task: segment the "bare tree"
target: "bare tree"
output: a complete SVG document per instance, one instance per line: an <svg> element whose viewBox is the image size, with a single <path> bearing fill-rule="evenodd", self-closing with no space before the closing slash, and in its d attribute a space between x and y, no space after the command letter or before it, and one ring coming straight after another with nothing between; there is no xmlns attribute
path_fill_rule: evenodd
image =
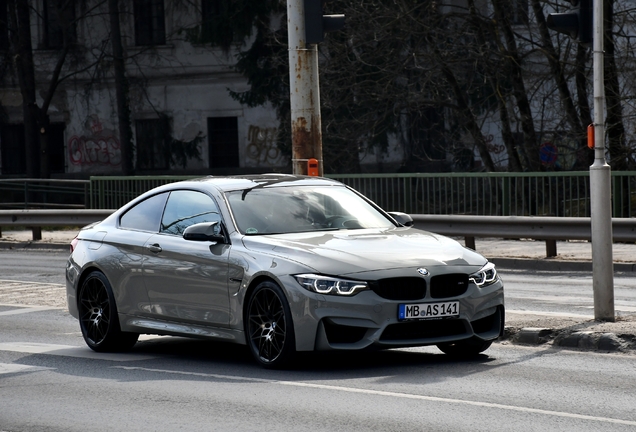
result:
<svg viewBox="0 0 636 432"><path fill-rule="evenodd" d="M79 17L75 17L76 5L75 0L58 0L45 3L50 7L47 11L54 20L57 39L54 52L39 60L37 67L38 73L36 77L36 64L34 60L31 29L31 17L38 15L28 0L8 0L8 25L10 44L10 53L13 60L20 91L22 95L26 150L27 176L35 178L50 178L48 147L50 120L48 112L51 104L61 83L75 75L83 73L98 64L103 56L103 51L91 61L84 62L80 67L68 67L67 62L70 53L77 48L74 38L77 22L92 13L99 4L89 6L83 5L83 14ZM41 96L41 102L37 103L36 92ZM44 37L51 37L50 33ZM50 39L44 42L51 43Z"/></svg>

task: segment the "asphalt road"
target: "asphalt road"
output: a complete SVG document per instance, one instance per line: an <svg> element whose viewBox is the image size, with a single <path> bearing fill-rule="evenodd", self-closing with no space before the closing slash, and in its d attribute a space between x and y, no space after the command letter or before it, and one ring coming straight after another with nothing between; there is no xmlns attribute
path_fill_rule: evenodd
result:
<svg viewBox="0 0 636 432"><path fill-rule="evenodd" d="M636 362L631 354L600 354L497 343L477 359L466 361L452 360L434 348L403 349L372 353L302 355L293 370L267 372L255 364L244 347L212 342L170 338L145 337L129 354L97 354L85 347L77 324L62 307L47 306L42 299L63 293L65 253L0 251L0 290L12 293L46 291L41 297L28 301L38 307L17 307L0 299L0 431L7 431L201 431L270 431L446 431L516 430L523 431L589 431L636 430ZM556 298L569 298L577 303L558 310L590 313L591 296L589 275L553 275L503 271L506 284L508 307L547 312ZM629 294L633 281L620 279L616 286L625 286L626 308L634 305Z"/></svg>
<svg viewBox="0 0 636 432"><path fill-rule="evenodd" d="M128 354L96 354L84 346L74 321L61 310L36 311L0 316L0 431L201 431L309 430L314 431L484 431L488 430L559 431L636 430L636 363L633 356L584 353L498 344L474 361L455 361L432 348L345 355L304 355L294 370L269 372L256 366L241 346L173 338L146 339Z"/></svg>
<svg viewBox="0 0 636 432"><path fill-rule="evenodd" d="M0 279L5 280L21 280L45 283L52 283L65 284L64 270L69 253L65 251L44 249L38 250L18 250L2 249L0 252Z"/></svg>

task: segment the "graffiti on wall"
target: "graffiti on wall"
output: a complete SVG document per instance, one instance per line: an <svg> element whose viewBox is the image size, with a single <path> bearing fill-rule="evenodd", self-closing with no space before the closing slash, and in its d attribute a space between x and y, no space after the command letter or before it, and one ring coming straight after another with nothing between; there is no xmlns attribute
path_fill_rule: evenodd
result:
<svg viewBox="0 0 636 432"><path fill-rule="evenodd" d="M119 141L114 136L104 137L99 137L73 136L69 141L69 161L74 165L103 165L114 166L121 164L121 154Z"/></svg>
<svg viewBox="0 0 636 432"><path fill-rule="evenodd" d="M494 142L494 136L491 134L487 134L489 135L484 135L484 139L489 152L493 153L498 154L502 153L505 149L505 146L502 144L498 144Z"/></svg>
<svg viewBox="0 0 636 432"><path fill-rule="evenodd" d="M247 156L250 160L255 162L259 165L263 165L272 166L280 164L281 153L276 141L277 141L277 128L264 128L251 125L248 131L248 135Z"/></svg>
<svg viewBox="0 0 636 432"><path fill-rule="evenodd" d="M69 162L74 165L81 166L116 166L121 164L121 154L120 143L114 131L108 131L104 130L101 122L95 117L91 117L90 135L75 136L71 137L68 142Z"/></svg>

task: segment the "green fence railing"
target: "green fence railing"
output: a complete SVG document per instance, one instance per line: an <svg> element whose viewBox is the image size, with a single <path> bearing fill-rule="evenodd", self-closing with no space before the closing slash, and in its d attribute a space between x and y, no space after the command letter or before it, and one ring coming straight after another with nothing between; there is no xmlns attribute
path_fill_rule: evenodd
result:
<svg viewBox="0 0 636 432"><path fill-rule="evenodd" d="M344 183L361 192L383 208L392 211L401 211L413 214L460 214L506 216L555 216L590 217L590 195L589 172L579 172L537 173L454 173L432 174L424 173L402 174L337 174L325 176ZM156 186L193 177L181 176L103 177L91 177L90 198L90 208L117 208L142 193ZM636 172L612 172L612 187L613 217L636 217Z"/></svg>

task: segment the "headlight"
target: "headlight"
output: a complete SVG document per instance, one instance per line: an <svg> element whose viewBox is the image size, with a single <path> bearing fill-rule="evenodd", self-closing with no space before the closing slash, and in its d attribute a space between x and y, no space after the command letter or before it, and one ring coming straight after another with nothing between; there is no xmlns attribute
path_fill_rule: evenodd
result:
<svg viewBox="0 0 636 432"><path fill-rule="evenodd" d="M307 290L321 294L352 296L362 290L368 289L367 282L348 280L325 276L312 274L303 274L294 276L298 283Z"/></svg>
<svg viewBox="0 0 636 432"><path fill-rule="evenodd" d="M487 264L482 267L479 271L469 276L469 280L476 284L480 288L488 286L494 283L499 280L495 266L493 263L488 262Z"/></svg>

